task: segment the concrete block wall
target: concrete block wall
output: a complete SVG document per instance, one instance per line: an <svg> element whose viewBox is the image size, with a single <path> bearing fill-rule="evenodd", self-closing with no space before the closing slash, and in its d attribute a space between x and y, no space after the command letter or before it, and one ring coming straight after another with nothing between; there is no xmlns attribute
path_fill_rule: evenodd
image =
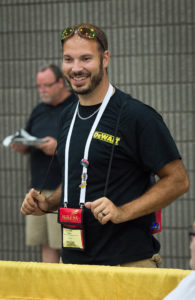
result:
<svg viewBox="0 0 195 300"><path fill-rule="evenodd" d="M191 180L191 186L190 191L167 208L163 210L163 232L157 236L162 243L161 254L164 260L163 267L178 268L188 268L189 254L189 245L187 229L195 218L195 137L194 133L195 123L194 72L194 44L195 2L191 0L75 0L67 1L55 0L1 0L0 5L0 131L0 140L24 126L27 119L32 109L39 101L36 89L36 73L39 68L49 63L55 63L61 66L61 57L60 34L64 27L83 22L92 23L102 27L108 35L111 58L111 62L108 70L111 82L118 87L153 107L162 114L180 150ZM19 209L29 184L29 166L28 157L24 157L0 145L0 260L40 261L40 247L25 247L24 228L25 218L20 214Z"/></svg>

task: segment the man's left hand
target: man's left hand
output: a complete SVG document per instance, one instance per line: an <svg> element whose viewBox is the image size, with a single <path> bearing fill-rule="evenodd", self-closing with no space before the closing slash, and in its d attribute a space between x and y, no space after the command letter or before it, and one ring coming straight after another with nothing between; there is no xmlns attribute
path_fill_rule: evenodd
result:
<svg viewBox="0 0 195 300"><path fill-rule="evenodd" d="M85 205L86 208L91 209L91 211L96 219L102 224L106 224L109 221L116 224L123 222L122 217L123 212L121 208L114 205L112 201L105 197L103 197L91 202L86 202Z"/></svg>

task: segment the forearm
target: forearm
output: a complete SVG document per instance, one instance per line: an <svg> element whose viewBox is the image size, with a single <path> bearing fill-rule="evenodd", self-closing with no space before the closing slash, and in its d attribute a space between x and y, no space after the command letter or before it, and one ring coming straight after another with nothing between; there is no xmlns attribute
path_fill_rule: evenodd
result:
<svg viewBox="0 0 195 300"><path fill-rule="evenodd" d="M123 223L125 221L132 220L151 213L161 209L167 206L181 195L175 190L171 189L166 182L166 180L164 180L157 183L153 187L140 197L120 207L122 212L123 219Z"/></svg>
<svg viewBox="0 0 195 300"><path fill-rule="evenodd" d="M53 211L58 209L60 205L61 194L62 190L62 186L60 185L54 192L53 194L46 198L47 206L48 204L48 209L49 211Z"/></svg>
<svg viewBox="0 0 195 300"><path fill-rule="evenodd" d="M184 167L183 169L181 165L181 169L178 177L178 171L176 175L177 176L173 176L173 172L171 175L162 176L158 182L145 193L140 197L120 207L121 212L122 222L135 219L142 216L149 214L163 208L167 206L180 196L185 193L188 189L189 185L188 177L186 173ZM178 164L177 167L178 169Z"/></svg>
<svg viewBox="0 0 195 300"><path fill-rule="evenodd" d="M136 219L145 215L149 214L165 207L188 190L189 184L188 176L186 172L182 162L178 159L165 165L157 174L160 178L158 182L141 196L136 199L129 202L121 206L117 206L110 200L106 197L99 198L92 202L86 202L85 207L91 210L95 218L98 219L101 224L105 224L110 221L116 224Z"/></svg>

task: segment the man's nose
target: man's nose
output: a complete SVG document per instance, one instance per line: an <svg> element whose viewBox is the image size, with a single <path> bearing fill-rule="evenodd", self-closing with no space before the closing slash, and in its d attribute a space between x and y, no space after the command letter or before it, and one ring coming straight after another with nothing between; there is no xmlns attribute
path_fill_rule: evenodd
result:
<svg viewBox="0 0 195 300"><path fill-rule="evenodd" d="M40 85L38 88L39 93L44 93L46 91L46 87L44 85Z"/></svg>
<svg viewBox="0 0 195 300"><path fill-rule="evenodd" d="M72 66L72 72L76 73L82 71L83 69L82 63L80 61L76 60L75 60Z"/></svg>

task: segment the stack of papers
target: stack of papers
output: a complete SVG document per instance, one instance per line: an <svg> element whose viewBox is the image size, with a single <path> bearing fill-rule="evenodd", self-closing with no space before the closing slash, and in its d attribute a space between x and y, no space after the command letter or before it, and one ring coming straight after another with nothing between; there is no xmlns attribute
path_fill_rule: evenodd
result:
<svg viewBox="0 0 195 300"><path fill-rule="evenodd" d="M8 136L3 140L2 144L6 147L7 147L11 144L19 144L33 146L46 142L44 139L35 137L31 135L24 129L21 129L18 131L13 135Z"/></svg>

